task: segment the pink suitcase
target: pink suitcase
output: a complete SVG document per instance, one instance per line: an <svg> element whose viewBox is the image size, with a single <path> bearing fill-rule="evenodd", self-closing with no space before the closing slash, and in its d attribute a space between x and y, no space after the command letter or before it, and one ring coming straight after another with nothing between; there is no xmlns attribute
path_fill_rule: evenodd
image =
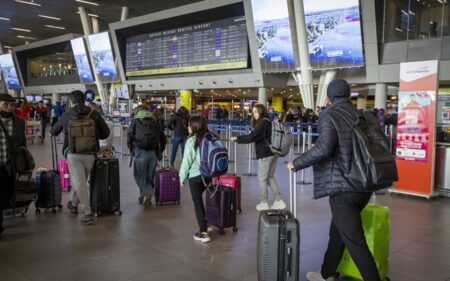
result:
<svg viewBox="0 0 450 281"><path fill-rule="evenodd" d="M58 170L60 173L61 177L61 188L65 191L70 191L71 188L70 183L70 175L67 161L65 160L58 160L57 167L58 165Z"/></svg>
<svg viewBox="0 0 450 281"><path fill-rule="evenodd" d="M242 212L241 205L241 179L239 176L232 174L225 174L227 175L220 176L220 180L219 181L219 177L214 178L213 182L213 186L218 184L222 186L225 186L233 188L236 192L237 209L240 213Z"/></svg>

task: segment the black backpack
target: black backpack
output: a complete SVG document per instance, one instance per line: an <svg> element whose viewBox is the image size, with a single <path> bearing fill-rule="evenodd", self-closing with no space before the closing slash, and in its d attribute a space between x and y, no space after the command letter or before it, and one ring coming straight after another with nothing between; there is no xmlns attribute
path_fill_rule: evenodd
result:
<svg viewBox="0 0 450 281"><path fill-rule="evenodd" d="M134 137L137 145L141 148L147 150L153 150L157 151L159 149L160 139L160 131L161 129L159 125L156 121L147 119L135 119L135 132Z"/></svg>
<svg viewBox="0 0 450 281"><path fill-rule="evenodd" d="M395 157L390 151L388 142L385 136L378 126L378 124L374 125L370 125L368 121L369 116L360 115L357 121L353 121L349 120L344 111L339 110L335 112L348 123L352 128L352 157L349 174L344 168L340 167L343 172L344 177L347 181L356 191L365 192L372 192L392 186L393 182L398 181L398 176ZM341 166L342 162L337 164Z"/></svg>

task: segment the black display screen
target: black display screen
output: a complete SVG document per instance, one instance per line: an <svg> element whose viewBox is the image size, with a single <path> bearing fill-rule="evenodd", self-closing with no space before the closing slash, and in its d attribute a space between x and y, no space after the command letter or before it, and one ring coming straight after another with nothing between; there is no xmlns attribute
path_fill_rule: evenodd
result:
<svg viewBox="0 0 450 281"><path fill-rule="evenodd" d="M126 39L126 76L130 77L137 76L209 71L248 68L248 42L247 29L245 17L241 16L197 24L133 36Z"/></svg>

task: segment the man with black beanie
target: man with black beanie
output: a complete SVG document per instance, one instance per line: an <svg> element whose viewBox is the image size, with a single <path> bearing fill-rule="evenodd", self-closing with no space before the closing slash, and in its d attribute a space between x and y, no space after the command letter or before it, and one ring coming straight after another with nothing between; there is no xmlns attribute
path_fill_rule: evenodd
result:
<svg viewBox="0 0 450 281"><path fill-rule="evenodd" d="M69 109L64 113L56 124L52 128L50 132L52 136L59 135L64 129L65 139L64 137L63 153L67 158L71 179L71 183L74 190L72 196L72 200L68 202L68 207L72 214L76 214L78 202L82 210L83 215L80 223L89 225L93 223L93 217L90 204L90 200L88 186L87 182L95 160L96 149L95 148L89 153L79 153L70 150L68 137L69 123L75 117L87 117L94 120L96 129L96 140L97 144L95 146L98 151L98 146L99 139L105 139L110 135L110 131L105 121L97 111L91 111L91 108L85 105L85 100L84 93L80 91L72 91L69 96Z"/></svg>
<svg viewBox="0 0 450 281"><path fill-rule="evenodd" d="M320 272L307 272L307 279L311 281L320 281L333 280L346 246L362 276L364 281L380 281L380 277L373 257L367 245L362 226L361 212L370 200L371 194L358 192L347 182L343 175L342 167L349 171L351 163L352 139L352 128L345 120L357 120L361 114L352 104L350 100L350 88L346 80L334 80L328 85L327 95L331 105L321 112L318 122L318 128L319 136L314 147L287 165L289 170L299 170L314 166L314 199L329 197L329 201L332 217L329 235L329 242ZM369 126L377 126L376 119L368 118Z"/></svg>

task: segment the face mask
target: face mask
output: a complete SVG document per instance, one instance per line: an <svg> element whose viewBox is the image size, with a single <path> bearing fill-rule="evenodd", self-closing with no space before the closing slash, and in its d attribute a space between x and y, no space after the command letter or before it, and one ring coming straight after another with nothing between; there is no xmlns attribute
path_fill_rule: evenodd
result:
<svg viewBox="0 0 450 281"><path fill-rule="evenodd" d="M12 112L8 112L1 110L0 112L0 116L4 118L10 118L14 115L13 114Z"/></svg>

